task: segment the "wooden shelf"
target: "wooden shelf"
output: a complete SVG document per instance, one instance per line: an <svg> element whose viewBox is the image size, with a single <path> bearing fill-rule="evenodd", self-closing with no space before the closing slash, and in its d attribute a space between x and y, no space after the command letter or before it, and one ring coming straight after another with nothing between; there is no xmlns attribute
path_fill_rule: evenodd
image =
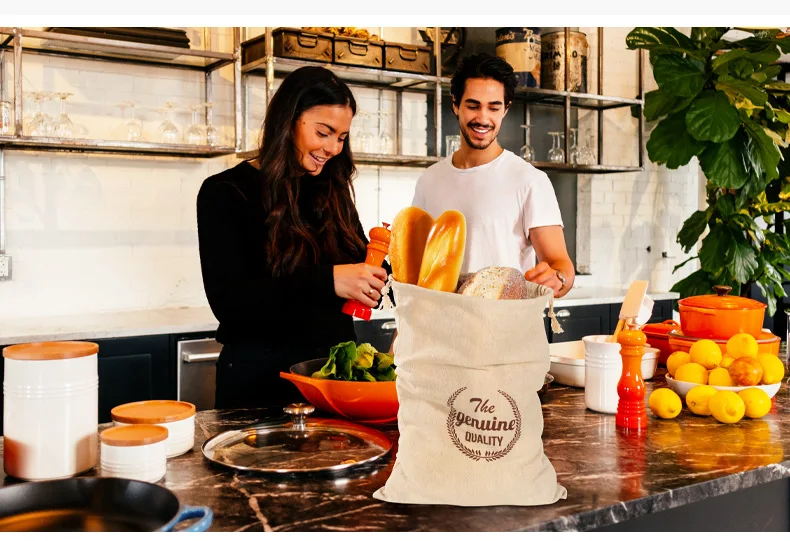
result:
<svg viewBox="0 0 790 541"><path fill-rule="evenodd" d="M231 147L224 147L201 146L182 144L164 144L158 143L84 139L69 139L42 137L30 137L0 136L0 147L10 150L47 151L87 153L129 154L184 157L207 158L235 154L235 149Z"/></svg>

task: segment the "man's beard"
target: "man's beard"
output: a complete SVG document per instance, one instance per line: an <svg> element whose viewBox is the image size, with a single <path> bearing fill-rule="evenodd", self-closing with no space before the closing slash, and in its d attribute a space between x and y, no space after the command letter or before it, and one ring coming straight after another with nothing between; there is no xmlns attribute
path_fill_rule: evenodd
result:
<svg viewBox="0 0 790 541"><path fill-rule="evenodd" d="M468 125L466 127L459 125L461 134L464 138L467 144L472 148L480 150L484 150L493 143L496 139L496 133L494 130L494 126L491 126L491 133L494 136L487 142L481 142L473 141L469 135L467 131L473 128ZM489 126L483 126L478 124L474 124L471 126L488 128Z"/></svg>

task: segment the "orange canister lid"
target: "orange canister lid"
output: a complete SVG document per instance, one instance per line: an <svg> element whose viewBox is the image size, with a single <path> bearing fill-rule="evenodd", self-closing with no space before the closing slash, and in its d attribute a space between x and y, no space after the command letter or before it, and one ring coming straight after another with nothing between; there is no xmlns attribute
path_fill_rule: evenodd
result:
<svg viewBox="0 0 790 541"><path fill-rule="evenodd" d="M124 404L117 406L110 411L113 421L129 424L154 424L178 421L194 416L196 410L195 405L187 402L171 400L150 400Z"/></svg>
<svg viewBox="0 0 790 541"><path fill-rule="evenodd" d="M100 434L101 442L107 445L115 447L129 447L153 444L166 440L168 436L168 429L162 426L146 424L141 424L137 425L119 426L107 429Z"/></svg>
<svg viewBox="0 0 790 541"><path fill-rule="evenodd" d="M17 360L60 360L84 357L90 356L98 353L99 348L96 343L79 341L55 341L51 342L42 342L19 344L6 347L2 350L2 357Z"/></svg>
<svg viewBox="0 0 790 541"><path fill-rule="evenodd" d="M714 286L715 295L705 295L688 297L677 302L681 306L711 309L734 310L745 310L764 309L766 304L753 299L737 296L732 296L727 294L732 289L728 286Z"/></svg>

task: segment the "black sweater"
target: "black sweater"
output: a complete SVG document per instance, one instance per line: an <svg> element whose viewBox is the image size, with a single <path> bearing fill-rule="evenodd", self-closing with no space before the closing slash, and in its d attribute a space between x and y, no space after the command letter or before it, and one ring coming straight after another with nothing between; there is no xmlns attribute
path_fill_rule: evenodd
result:
<svg viewBox="0 0 790 541"><path fill-rule="evenodd" d="M352 318L340 312L344 301L334 292L333 263L325 254L319 255L319 263L301 266L289 275L273 277L265 244L267 236L266 217L262 205L260 172L247 162L242 162L235 167L210 177L204 181L197 198L197 215L200 256L204 287L209 304L220 324L217 333L217 340L223 344L262 343L268 348L289 349L298 344L300 349L317 347L326 349L340 342L356 339ZM315 225L316 218L306 211L306 206L301 208L302 218ZM301 191L300 198L310 197L309 181ZM367 241L361 222L358 227L361 235Z"/></svg>

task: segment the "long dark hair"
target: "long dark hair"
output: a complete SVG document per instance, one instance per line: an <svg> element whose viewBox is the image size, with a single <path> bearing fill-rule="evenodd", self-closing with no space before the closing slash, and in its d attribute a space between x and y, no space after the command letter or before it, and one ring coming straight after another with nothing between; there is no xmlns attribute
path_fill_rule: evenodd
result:
<svg viewBox="0 0 790 541"><path fill-rule="evenodd" d="M335 264L363 262L366 246L359 234L359 217L355 206L352 180L356 173L350 149L350 140L346 138L341 153L327 161L319 175L309 177L301 164L294 142L294 133L298 119L309 108L324 105L348 105L356 114L356 103L350 88L329 70L321 67L301 67L287 76L273 97L267 109L259 155L260 168L263 180L262 193L263 206L268 215L266 221L269 236L266 240L272 273L276 276L292 272L298 265L319 262L319 252L325 252ZM301 203L307 205L322 222L317 230L306 223L300 212L300 192L304 191L303 180L310 183L311 201Z"/></svg>

